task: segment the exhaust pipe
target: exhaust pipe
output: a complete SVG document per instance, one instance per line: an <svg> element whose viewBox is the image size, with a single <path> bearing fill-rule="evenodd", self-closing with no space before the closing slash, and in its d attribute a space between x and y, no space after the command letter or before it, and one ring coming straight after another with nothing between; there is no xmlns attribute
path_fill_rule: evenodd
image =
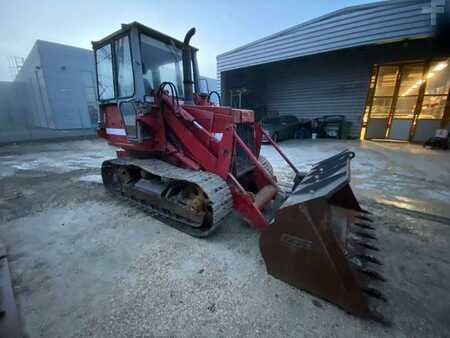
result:
<svg viewBox="0 0 450 338"><path fill-rule="evenodd" d="M195 28L191 28L187 33L184 39L184 44L182 53L183 67L183 78L185 102L187 104L193 104L193 89L192 68L192 55L191 48L189 45L190 40L195 33Z"/></svg>

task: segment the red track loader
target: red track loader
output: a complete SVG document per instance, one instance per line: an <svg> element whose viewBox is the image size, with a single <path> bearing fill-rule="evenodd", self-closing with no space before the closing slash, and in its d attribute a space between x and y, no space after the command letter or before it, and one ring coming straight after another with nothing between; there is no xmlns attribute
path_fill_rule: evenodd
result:
<svg viewBox="0 0 450 338"><path fill-rule="evenodd" d="M255 228L261 232L260 247L268 272L275 277L338 305L350 313L367 318L382 319L369 304L369 299L384 300L383 295L371 286L384 278L374 269L381 264L373 254L378 250L373 244L375 237L366 211L362 210L350 187L350 162L355 153L344 151L314 165L309 173L300 173L255 120L253 111L211 104L211 94L200 92L196 50L188 44L196 29L191 29L182 42L133 21L101 41L92 42L95 53L99 102L100 106L98 135L118 148L117 158L105 161L102 166L103 186L117 197L128 200L150 211L152 215L181 231L196 237L206 237L225 222L231 211L235 210ZM291 192L283 192L278 185L271 166L260 154L261 142L263 134L296 174ZM276 210L271 215L267 210Z"/></svg>

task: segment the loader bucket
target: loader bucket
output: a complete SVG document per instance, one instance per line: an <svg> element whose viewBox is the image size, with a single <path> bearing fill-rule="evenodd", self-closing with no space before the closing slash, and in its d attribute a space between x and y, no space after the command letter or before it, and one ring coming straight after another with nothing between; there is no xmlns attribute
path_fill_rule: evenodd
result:
<svg viewBox="0 0 450 338"><path fill-rule="evenodd" d="M296 287L307 291L339 306L351 314L381 321L385 320L372 308L373 302L369 306L369 298L378 298L374 301L385 300L382 294L372 286L385 280L375 269L382 264L374 255L378 250L374 243L376 239L367 212L361 208L350 186L350 161L355 155L349 151L345 151L314 165L310 172L306 174L289 197L277 211L272 224L260 236L260 248L269 274Z"/></svg>

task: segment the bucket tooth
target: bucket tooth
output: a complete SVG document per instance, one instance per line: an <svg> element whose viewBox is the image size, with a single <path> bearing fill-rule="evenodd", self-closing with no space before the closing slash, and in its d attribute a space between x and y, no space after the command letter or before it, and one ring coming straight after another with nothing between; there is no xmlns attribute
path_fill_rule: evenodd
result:
<svg viewBox="0 0 450 338"><path fill-rule="evenodd" d="M348 241L346 246L345 248L345 252L346 256L350 258L355 257L362 255L365 255L367 250L363 247L359 245L359 244L352 240L350 241Z"/></svg>
<svg viewBox="0 0 450 338"><path fill-rule="evenodd" d="M364 221L372 222L374 221L370 218L364 215L357 215L356 218L357 218Z"/></svg>
<svg viewBox="0 0 450 338"><path fill-rule="evenodd" d="M388 320L380 313L374 310L371 310L369 318L374 321L379 323L387 327L389 327L393 324Z"/></svg>
<svg viewBox="0 0 450 338"><path fill-rule="evenodd" d="M361 289L368 295L372 297L384 301L382 302L387 302L387 298L378 290L370 287L365 287Z"/></svg>
<svg viewBox="0 0 450 338"><path fill-rule="evenodd" d="M373 240L377 240L377 237L372 234L366 232L360 231L355 231L354 233L360 237L361 237Z"/></svg>
<svg viewBox="0 0 450 338"><path fill-rule="evenodd" d="M369 225L363 223L357 222L355 222L354 225L364 229L376 231L377 230L373 227Z"/></svg>
<svg viewBox="0 0 450 338"><path fill-rule="evenodd" d="M355 241L356 244L361 246L369 250L375 251L379 251L381 250L377 247L371 244L366 243L359 241Z"/></svg>
<svg viewBox="0 0 450 338"><path fill-rule="evenodd" d="M362 208L361 207L361 211L366 214L371 215L372 215L372 213L366 209Z"/></svg>
<svg viewBox="0 0 450 338"><path fill-rule="evenodd" d="M354 257L356 257L362 260L364 260L371 263L379 265L382 265L382 263L379 259L374 256L370 255L358 255Z"/></svg>
<svg viewBox="0 0 450 338"><path fill-rule="evenodd" d="M385 282L386 280L381 274L373 270L372 270L365 268L358 267L357 270L367 276L376 280L380 281Z"/></svg>

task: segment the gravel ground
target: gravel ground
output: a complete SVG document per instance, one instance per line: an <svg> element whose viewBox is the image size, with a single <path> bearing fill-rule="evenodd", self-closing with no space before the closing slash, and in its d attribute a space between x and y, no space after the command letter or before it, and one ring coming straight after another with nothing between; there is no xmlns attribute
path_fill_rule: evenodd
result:
<svg viewBox="0 0 450 338"><path fill-rule="evenodd" d="M450 152L429 151L417 146L366 142L290 141L279 144L300 168L307 168L309 164L346 148L354 150L358 157L352 162L353 184L356 193L364 205L373 212L384 263L383 274L389 279L382 289L390 301L379 308L392 323L390 328L350 316L336 307L303 291L295 289L267 275L259 250L258 234L235 215L231 216L223 228L209 239L195 239L166 226L143 212L111 198L103 189L98 168L103 160L114 157L114 149L97 140L58 142L0 147L0 236L9 249L13 283L25 331L28 337L201 336L273 336L402 337L421 336L446 337L449 332L450 293L447 282L450 278L450 210L449 206L450 170ZM285 181L291 175L270 147L263 147L263 154L271 160L280 179Z"/></svg>

